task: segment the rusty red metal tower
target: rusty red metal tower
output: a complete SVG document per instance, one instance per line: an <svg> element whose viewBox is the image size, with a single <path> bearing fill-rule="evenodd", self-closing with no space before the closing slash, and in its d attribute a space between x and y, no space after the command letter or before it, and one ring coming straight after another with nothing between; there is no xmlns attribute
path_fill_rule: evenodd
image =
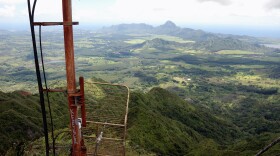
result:
<svg viewBox="0 0 280 156"><path fill-rule="evenodd" d="M72 155L78 156L85 155L86 153L86 149L83 143L83 140L81 134L81 128L79 124L84 127L86 126L85 109L84 102L84 96L83 85L84 81L82 77L80 77L80 89L78 92L76 88L75 71L74 52L73 35L72 12L72 7L71 0L62 0L63 17L64 37L65 54L66 66L67 88L68 98L68 102L70 117L70 124L72 139ZM79 123L78 116L78 108L81 107L82 113L81 111L82 117L82 123Z"/></svg>
<svg viewBox="0 0 280 156"><path fill-rule="evenodd" d="M42 112L44 121L44 125L46 148L46 155L49 155L48 135L48 131L46 121L46 117L44 107L44 98L45 97L41 96L43 91L51 92L55 92L59 90L51 90L49 89L43 90L42 87L40 74L38 60L36 42L35 35L34 26L48 26L63 25L64 31L64 38L65 56L66 66L67 88L67 96L69 109L70 119L70 125L72 141L72 147L71 152L73 156L81 156L86 155L86 147L84 146L84 142L82 137L81 128L86 126L86 116L85 107L84 100L85 102L84 95L84 77L79 77L80 89L77 89L76 84L75 69L74 54L73 31L73 25L77 25L79 22L72 22L72 4L71 0L62 0L63 22L34 22L34 13L36 2L36 0L34 1L32 11L30 5L30 1L28 0L29 8L29 13L30 23L32 35L36 69L39 89L40 96L42 97L40 100L42 104ZM78 117L78 111L81 111L81 118Z"/></svg>
<svg viewBox="0 0 280 156"><path fill-rule="evenodd" d="M126 86L106 83L94 82L87 82L88 89L99 88L97 91L90 92L91 96L97 97L97 100L91 101L91 103L87 100L87 107L88 115L86 116L85 102L84 81L83 77L79 77L79 89L76 85L76 80L74 54L73 25L78 25L78 22L72 22L72 4L71 0L62 0L63 20L62 22L34 22L34 11L37 0L34 0L32 10L30 4L30 0L27 0L28 2L29 13L31 32L33 44L35 65L38 83L42 113L45 139L45 154L48 156L51 149L54 155L56 155L56 149L64 147L56 144L54 135L54 131L51 112L50 113L52 129L52 146L49 145L48 132L48 126L44 100L44 92L47 92L47 98L48 96L48 92L64 92L64 90L58 89L51 89L47 87L46 79L45 75L41 42L41 26L51 26L62 25L64 32L65 63L66 65L67 89L67 97L70 121L71 143L71 155L74 156L97 155L125 155L125 146L126 131L129 96L129 88ZM40 68L38 58L34 26L39 26L39 33L41 57L46 89L43 89L41 79ZM97 101L100 96L100 89L105 96L101 101ZM49 105L49 113L51 111L50 104ZM84 136L82 130L83 128Z"/></svg>

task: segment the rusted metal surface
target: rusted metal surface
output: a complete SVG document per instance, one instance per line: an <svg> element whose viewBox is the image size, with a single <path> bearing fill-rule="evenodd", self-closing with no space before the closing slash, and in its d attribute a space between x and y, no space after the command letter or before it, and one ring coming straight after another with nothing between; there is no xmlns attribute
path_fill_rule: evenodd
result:
<svg viewBox="0 0 280 156"><path fill-rule="evenodd" d="M80 100L81 110L82 124L81 122L82 126L82 127L86 127L86 110L85 103L84 88L84 78L82 77L79 78L80 88L80 95L81 93Z"/></svg>
<svg viewBox="0 0 280 156"><path fill-rule="evenodd" d="M89 80L85 82L87 110L87 127L82 129L84 136L85 144L87 147L87 155L94 155L121 156L125 156L125 147L126 129L128 110L128 105L130 92L128 87L124 85L105 83L93 82Z"/></svg>
<svg viewBox="0 0 280 156"><path fill-rule="evenodd" d="M92 121L88 121L86 122L96 124L103 125L107 125L116 126L125 127L125 125L123 124L117 124L111 123L97 122Z"/></svg>
<svg viewBox="0 0 280 156"><path fill-rule="evenodd" d="M68 92L66 90L58 89L43 89L44 92Z"/></svg>
<svg viewBox="0 0 280 156"><path fill-rule="evenodd" d="M73 37L73 26L71 25L63 25L64 31L64 37L65 55L66 67L67 85L68 101L70 116L70 124L72 143L72 155L75 156L81 156L85 154L85 150L86 150L82 144L83 144L83 142L81 134L81 130L78 119L78 105L75 104L76 99L76 95L71 95L77 93L76 87L75 72L74 52ZM72 23L72 5L71 0L62 0L63 18L63 23Z"/></svg>
<svg viewBox="0 0 280 156"><path fill-rule="evenodd" d="M50 26L63 25L68 26L75 25L79 25L79 22L33 22L33 25L36 26Z"/></svg>
<svg viewBox="0 0 280 156"><path fill-rule="evenodd" d="M64 25L64 38L65 54L66 66L67 84L67 90L69 94L77 92L76 91L75 70L74 55L73 35L73 26L71 25ZM62 1L63 13L63 22L72 22L72 9L71 0L64 0Z"/></svg>

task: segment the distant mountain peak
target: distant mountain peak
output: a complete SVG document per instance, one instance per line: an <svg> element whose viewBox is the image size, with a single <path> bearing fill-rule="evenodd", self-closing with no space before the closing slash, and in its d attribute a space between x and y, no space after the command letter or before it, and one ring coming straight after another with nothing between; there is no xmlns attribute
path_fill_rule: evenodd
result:
<svg viewBox="0 0 280 156"><path fill-rule="evenodd" d="M167 21L162 25L159 27L172 29L174 28L177 28L176 24L173 22L169 20Z"/></svg>

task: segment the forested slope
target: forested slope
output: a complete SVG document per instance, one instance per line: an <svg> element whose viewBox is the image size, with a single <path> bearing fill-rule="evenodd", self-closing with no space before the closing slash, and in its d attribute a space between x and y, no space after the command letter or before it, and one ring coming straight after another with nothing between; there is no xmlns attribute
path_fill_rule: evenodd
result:
<svg viewBox="0 0 280 156"><path fill-rule="evenodd" d="M17 148L21 148L16 146L23 146L26 142L43 136L43 128L41 110L39 99L38 95L33 95L27 92L21 91L15 91L17 92L7 93L0 92L0 143L0 155L6 152L10 147ZM68 121L68 108L63 94L51 93L50 98L54 125L56 129L60 128L67 127ZM50 122L48 110L46 105L49 128L50 130Z"/></svg>
<svg viewBox="0 0 280 156"><path fill-rule="evenodd" d="M274 139L279 133L279 127L275 126L279 120L279 115L274 110L279 110L278 103L272 103L265 105L248 99L244 105L231 111L229 116L214 115L210 109L186 102L178 96L166 90L159 88L154 88L147 93L139 92L131 93L128 123L128 141L130 149L139 154L146 154L143 151L154 153L158 155L203 155L207 154L216 155L252 155ZM38 95L31 95L26 92L0 93L1 106L0 118L1 124L1 145L0 149L2 154L11 147L15 150L20 148L26 142L43 136L41 116ZM67 127L68 121L67 105L63 94L51 94L51 97L55 129ZM276 154L280 149L278 144L267 153L269 155ZM251 103L255 107L247 107Z"/></svg>

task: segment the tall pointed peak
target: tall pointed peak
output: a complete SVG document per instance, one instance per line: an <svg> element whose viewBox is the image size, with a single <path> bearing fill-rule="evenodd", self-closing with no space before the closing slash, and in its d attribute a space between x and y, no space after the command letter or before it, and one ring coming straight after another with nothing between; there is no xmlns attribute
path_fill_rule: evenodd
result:
<svg viewBox="0 0 280 156"><path fill-rule="evenodd" d="M171 28L176 28L177 27L175 23L169 20L167 21L162 25L161 24L162 27Z"/></svg>

